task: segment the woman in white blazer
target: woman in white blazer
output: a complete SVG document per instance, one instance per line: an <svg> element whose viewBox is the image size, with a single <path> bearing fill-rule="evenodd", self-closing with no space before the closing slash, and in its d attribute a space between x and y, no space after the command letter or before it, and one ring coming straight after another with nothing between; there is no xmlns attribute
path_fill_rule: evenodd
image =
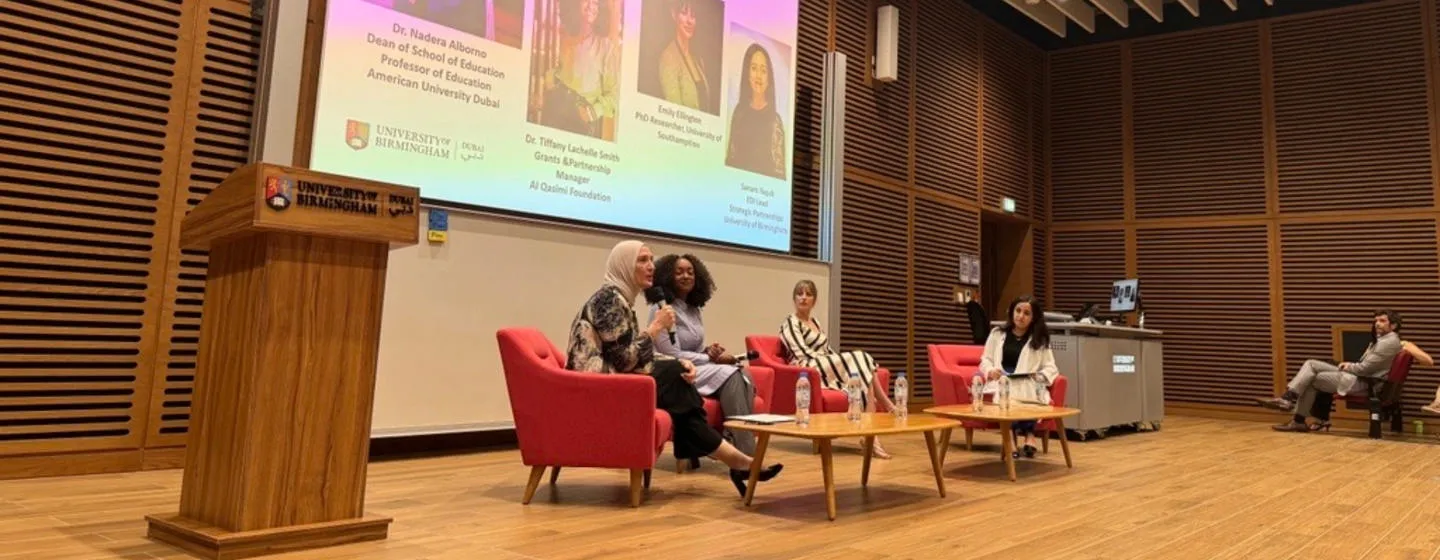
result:
<svg viewBox="0 0 1440 560"><path fill-rule="evenodd" d="M1013 377L1010 384L1012 399L1046 404L1050 404L1049 388L1059 374L1050 345L1050 336L1039 305L1032 296L1023 296L1010 303L1007 324L990 332L978 370L986 378L985 393L994 395L998 390L999 378L1008 373L1029 373L1028 377ZM1024 435L1023 451L1026 457L1033 457L1036 451L1035 442L1036 421L1023 421L1012 424L1015 436ZM1016 450L1013 454L1017 459L1022 451Z"/></svg>

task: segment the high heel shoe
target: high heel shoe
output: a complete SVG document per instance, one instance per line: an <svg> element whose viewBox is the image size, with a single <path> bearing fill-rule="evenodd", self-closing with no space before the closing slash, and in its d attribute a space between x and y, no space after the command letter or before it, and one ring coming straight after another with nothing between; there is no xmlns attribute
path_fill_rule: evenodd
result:
<svg viewBox="0 0 1440 560"><path fill-rule="evenodd" d="M1306 424L1310 432L1317 432L1322 430L1328 433L1331 427L1331 421L1325 421L1312 424Z"/></svg>
<svg viewBox="0 0 1440 560"><path fill-rule="evenodd" d="M730 474L730 478L742 498L746 493L746 484L750 475L750 471L743 469L731 469ZM759 475L759 482L769 481L779 474L783 469L783 464L777 463L762 470Z"/></svg>

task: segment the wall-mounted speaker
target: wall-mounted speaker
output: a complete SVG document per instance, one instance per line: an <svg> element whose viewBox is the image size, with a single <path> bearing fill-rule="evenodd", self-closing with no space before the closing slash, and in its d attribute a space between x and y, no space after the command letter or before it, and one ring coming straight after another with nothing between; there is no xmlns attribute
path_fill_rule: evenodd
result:
<svg viewBox="0 0 1440 560"><path fill-rule="evenodd" d="M895 81L898 77L898 49L900 14L898 7L891 5L878 7L876 33L875 60L873 72L875 79L884 82Z"/></svg>

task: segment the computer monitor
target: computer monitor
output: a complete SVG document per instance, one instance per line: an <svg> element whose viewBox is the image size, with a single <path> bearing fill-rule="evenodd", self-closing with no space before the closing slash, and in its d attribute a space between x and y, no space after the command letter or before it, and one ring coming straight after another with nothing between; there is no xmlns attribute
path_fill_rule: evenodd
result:
<svg viewBox="0 0 1440 560"><path fill-rule="evenodd" d="M1114 282L1112 288L1110 311L1113 313L1119 313L1132 312L1137 310L1139 298L1139 294L1138 279L1127 279Z"/></svg>

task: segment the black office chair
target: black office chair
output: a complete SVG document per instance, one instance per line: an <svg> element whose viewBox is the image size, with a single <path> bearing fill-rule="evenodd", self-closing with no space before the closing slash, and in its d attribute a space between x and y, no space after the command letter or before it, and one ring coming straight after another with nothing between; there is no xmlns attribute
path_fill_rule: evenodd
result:
<svg viewBox="0 0 1440 560"><path fill-rule="evenodd" d="M966 311L968 316L974 344L983 345L987 342L989 334L991 330L989 317L982 305L976 300L972 299L966 305Z"/></svg>

